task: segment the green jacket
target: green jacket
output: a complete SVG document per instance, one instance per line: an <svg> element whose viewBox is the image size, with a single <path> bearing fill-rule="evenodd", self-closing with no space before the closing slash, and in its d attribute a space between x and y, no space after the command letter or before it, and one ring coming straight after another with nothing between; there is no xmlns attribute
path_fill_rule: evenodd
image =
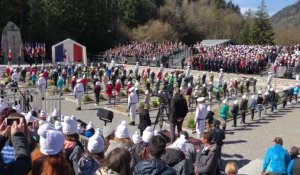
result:
<svg viewBox="0 0 300 175"><path fill-rule="evenodd" d="M168 81L169 85L173 85L174 83L174 76L170 76Z"/></svg>
<svg viewBox="0 0 300 175"><path fill-rule="evenodd" d="M229 106L227 104L223 104L221 107L220 112L220 117L224 119L225 121L227 119L229 110Z"/></svg>

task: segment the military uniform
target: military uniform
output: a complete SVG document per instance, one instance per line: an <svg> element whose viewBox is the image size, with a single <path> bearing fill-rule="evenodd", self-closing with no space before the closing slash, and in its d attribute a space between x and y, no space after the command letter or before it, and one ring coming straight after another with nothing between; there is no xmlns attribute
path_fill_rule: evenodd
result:
<svg viewBox="0 0 300 175"><path fill-rule="evenodd" d="M135 125L135 121L136 111L138 100L138 96L135 91L135 88L133 87L132 86L129 90L130 94L128 96L128 103L129 113L131 121L132 122L128 125Z"/></svg>
<svg viewBox="0 0 300 175"><path fill-rule="evenodd" d="M75 110L81 110L81 104L82 96L84 93L84 87L82 83L81 84L81 79L78 79L77 82L76 86L74 88L74 92L76 100L77 105L77 109Z"/></svg>
<svg viewBox="0 0 300 175"><path fill-rule="evenodd" d="M43 74L40 74L39 78L37 82L37 84L38 84L42 99L43 100L44 100L46 87L46 80L43 76Z"/></svg>

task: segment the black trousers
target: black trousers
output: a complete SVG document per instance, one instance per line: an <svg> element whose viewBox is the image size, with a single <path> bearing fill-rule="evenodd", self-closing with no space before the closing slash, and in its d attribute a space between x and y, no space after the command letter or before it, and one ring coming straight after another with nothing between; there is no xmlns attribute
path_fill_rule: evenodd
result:
<svg viewBox="0 0 300 175"><path fill-rule="evenodd" d="M287 101L285 99L283 102L283 106L281 107L285 108L287 103Z"/></svg>
<svg viewBox="0 0 300 175"><path fill-rule="evenodd" d="M100 93L95 93L96 104L99 104L100 100Z"/></svg>
<svg viewBox="0 0 300 175"><path fill-rule="evenodd" d="M251 109L251 119L253 120L254 119L254 115L255 109Z"/></svg>
<svg viewBox="0 0 300 175"><path fill-rule="evenodd" d="M237 119L237 114L232 114L233 118L233 126L236 127Z"/></svg>
<svg viewBox="0 0 300 175"><path fill-rule="evenodd" d="M246 112L244 111L242 112L241 113L242 117L242 121L240 122L245 123L247 122L245 122Z"/></svg>
<svg viewBox="0 0 300 175"><path fill-rule="evenodd" d="M176 139L175 130L176 126L177 127L178 135L181 133L182 129L182 127L183 121L180 122L176 121L174 122L170 122L171 141L172 144Z"/></svg>

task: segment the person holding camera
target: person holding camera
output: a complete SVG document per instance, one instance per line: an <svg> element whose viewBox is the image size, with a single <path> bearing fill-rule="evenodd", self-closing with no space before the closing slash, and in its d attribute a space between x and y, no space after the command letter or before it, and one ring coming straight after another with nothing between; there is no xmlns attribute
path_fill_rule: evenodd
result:
<svg viewBox="0 0 300 175"><path fill-rule="evenodd" d="M170 114L168 119L170 123L171 140L172 144L176 139L175 132L175 127L177 127L178 133L179 135L182 130L182 126L184 119L188 112L188 109L187 102L182 94L180 94L180 92L179 88L177 88L173 97L171 100L170 110Z"/></svg>

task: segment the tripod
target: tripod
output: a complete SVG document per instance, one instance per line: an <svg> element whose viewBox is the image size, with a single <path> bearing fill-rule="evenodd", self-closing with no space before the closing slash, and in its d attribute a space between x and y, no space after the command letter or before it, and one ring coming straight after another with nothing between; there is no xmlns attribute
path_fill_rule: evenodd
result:
<svg viewBox="0 0 300 175"><path fill-rule="evenodd" d="M157 115L155 121L153 128L154 131L157 124L158 124L160 128L159 131L161 131L163 126L163 122L165 121L166 122L168 121L164 118L167 117L168 117L169 113L169 107L165 104L160 104L160 107L159 107Z"/></svg>

